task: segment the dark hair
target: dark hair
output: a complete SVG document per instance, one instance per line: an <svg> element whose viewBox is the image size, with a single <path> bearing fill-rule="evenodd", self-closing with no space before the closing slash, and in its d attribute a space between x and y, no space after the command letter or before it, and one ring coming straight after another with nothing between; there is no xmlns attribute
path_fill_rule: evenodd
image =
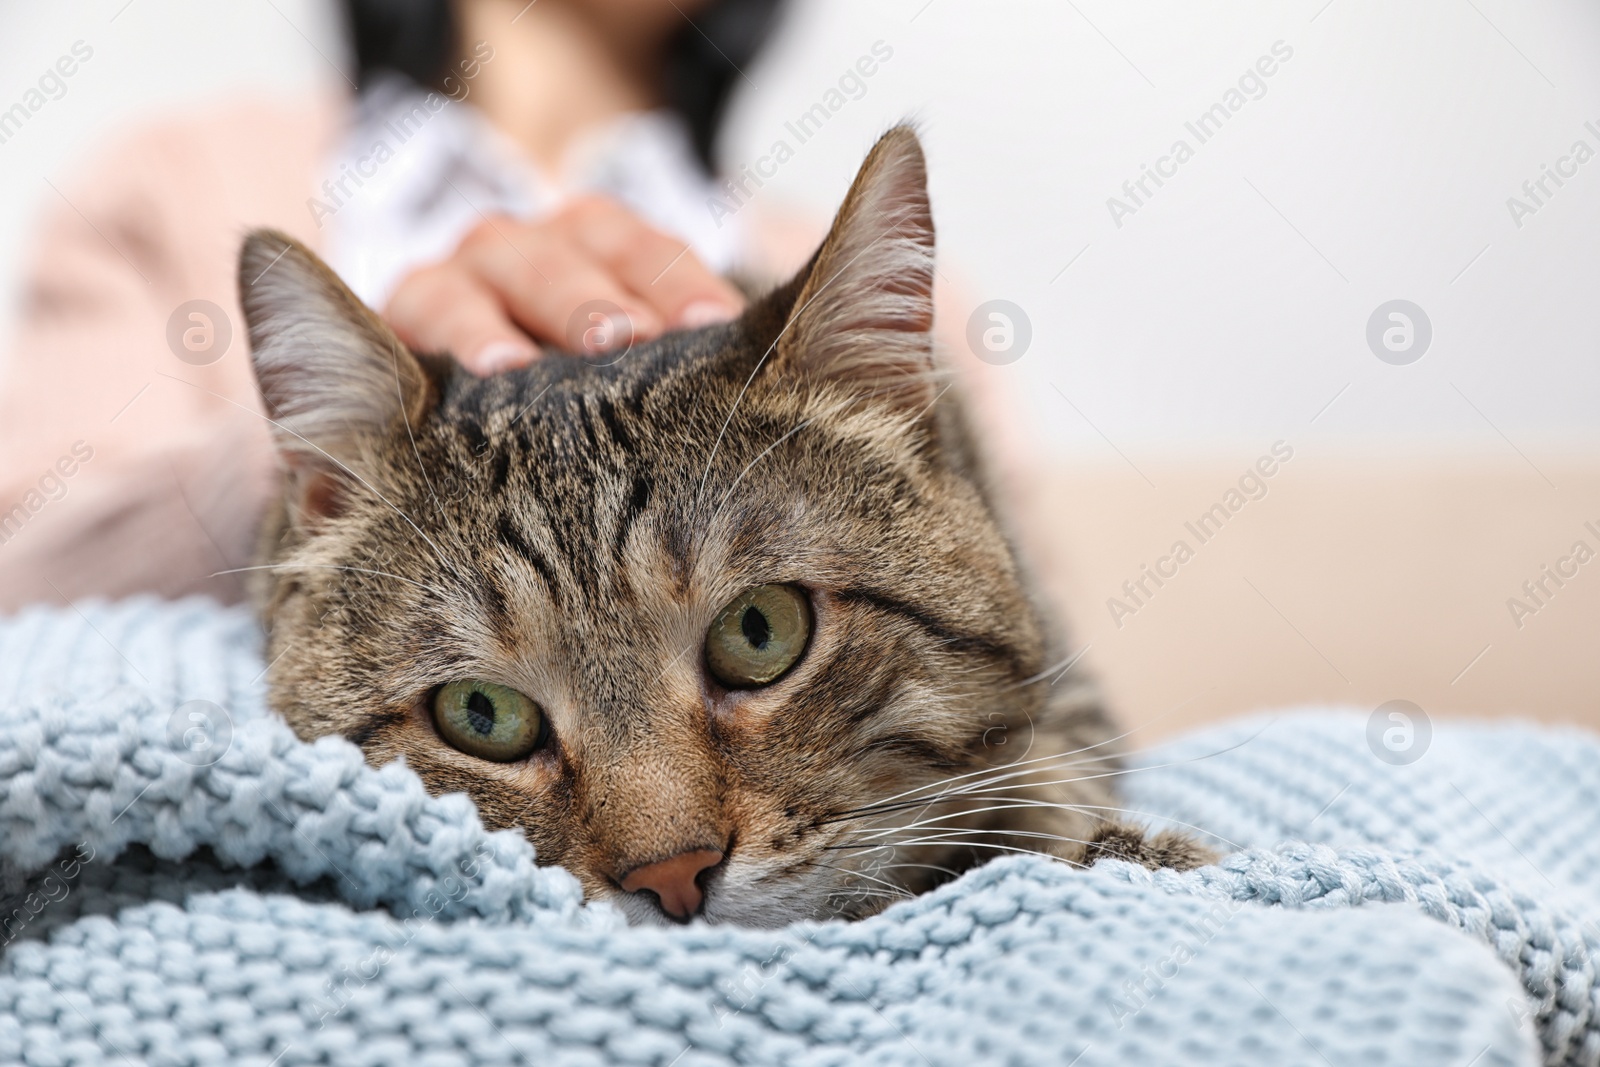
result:
<svg viewBox="0 0 1600 1067"><path fill-rule="evenodd" d="M696 152L709 171L714 139L731 91L770 34L781 0L715 0L691 22L686 21L670 42L664 68L663 99L687 122ZM357 84L364 88L378 71L396 71L425 86L440 89L459 44L452 0L343 0L346 26L358 66Z"/></svg>

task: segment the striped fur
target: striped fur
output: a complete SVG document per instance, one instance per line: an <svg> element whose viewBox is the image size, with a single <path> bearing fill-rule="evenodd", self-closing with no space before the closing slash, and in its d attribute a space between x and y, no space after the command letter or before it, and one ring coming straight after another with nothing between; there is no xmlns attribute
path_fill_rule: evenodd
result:
<svg viewBox="0 0 1600 1067"><path fill-rule="evenodd" d="M410 356L310 253L277 233L252 234L241 257L241 290L268 410L292 414L279 432L288 472L284 502L264 538L258 595L269 630L273 704L304 738L341 733L378 763L402 757L435 792L466 791L492 827L521 827L543 862L568 866L593 897L613 900L636 921L665 921L654 902L619 890L619 873L693 847L725 848L727 859L703 877L707 920L772 926L803 917L861 916L1008 849L1044 851L1081 863L1097 839L1137 858L1138 833L1106 823L1115 746L1092 687L1048 669L1064 652L1027 595L1021 568L997 520L950 393L936 388L930 341L932 234L916 137L893 130L868 159L825 246L806 270L730 324L659 338L606 367L565 356L486 380L467 376L446 359ZM811 593L816 630L796 669L766 689L727 693L707 675L701 648L715 612L746 588L775 581L799 584ZM519 764L486 763L447 746L430 725L428 693L458 678L488 678L528 693L550 719L552 742ZM1164 839L1162 859L1201 859ZM274 257L269 291L249 284Z"/></svg>

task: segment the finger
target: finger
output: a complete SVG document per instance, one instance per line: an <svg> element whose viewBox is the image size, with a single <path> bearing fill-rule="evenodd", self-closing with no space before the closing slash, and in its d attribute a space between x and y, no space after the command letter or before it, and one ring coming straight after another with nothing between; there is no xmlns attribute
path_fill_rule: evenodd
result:
<svg viewBox="0 0 1600 1067"><path fill-rule="evenodd" d="M401 340L416 351L453 354L467 369L478 375L489 375L529 363L539 355L539 348L511 321L497 295L470 272L453 261L424 268L409 275L394 292L384 315Z"/></svg>
<svg viewBox="0 0 1600 1067"><path fill-rule="evenodd" d="M627 290L588 253L550 229L502 222L489 231L474 234L466 243L457 259L502 301L513 321L538 340L577 350L622 346L658 335L665 325L659 313ZM590 329L596 321L604 323L605 330ZM608 322L619 312L623 323Z"/></svg>
<svg viewBox="0 0 1600 1067"><path fill-rule="evenodd" d="M595 197L574 201L558 218L563 231L613 273L635 295L645 302L673 328L692 328L734 318L743 310L744 299L736 288L705 266L687 243L654 229L615 201Z"/></svg>

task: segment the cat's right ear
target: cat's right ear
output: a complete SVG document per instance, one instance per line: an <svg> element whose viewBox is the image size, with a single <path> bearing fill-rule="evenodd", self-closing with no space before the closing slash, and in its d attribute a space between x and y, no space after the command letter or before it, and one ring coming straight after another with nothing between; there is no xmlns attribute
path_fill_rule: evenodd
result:
<svg viewBox="0 0 1600 1067"><path fill-rule="evenodd" d="M914 129L897 125L881 137L863 163L824 242L802 275L789 317L775 343L774 370L828 383L848 392L911 414L927 411L937 394L933 349L934 231L923 152Z"/></svg>
<svg viewBox="0 0 1600 1067"><path fill-rule="evenodd" d="M435 387L419 361L372 310L368 309L314 253L283 233L262 229L248 234L240 253L238 284L249 336L253 367L278 449L288 471L292 511L311 521L337 514L351 487L373 475L367 460L380 441L403 425L416 426L435 402Z"/></svg>

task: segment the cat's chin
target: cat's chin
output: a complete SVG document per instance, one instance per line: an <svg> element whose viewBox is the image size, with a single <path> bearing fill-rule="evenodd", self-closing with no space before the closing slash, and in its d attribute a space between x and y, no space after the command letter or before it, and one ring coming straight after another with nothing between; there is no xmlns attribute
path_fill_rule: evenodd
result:
<svg viewBox="0 0 1600 1067"><path fill-rule="evenodd" d="M730 894L709 895L702 909L688 922L770 929L780 928L805 919L857 917L840 915L829 910L824 902L812 901L808 904L775 896L742 899ZM630 924L636 926L679 926L687 923L670 916L652 899L644 895L628 893L616 893L600 899L619 910Z"/></svg>
<svg viewBox="0 0 1600 1067"><path fill-rule="evenodd" d="M752 928L779 929L801 921L856 921L878 913L890 902L877 895L868 896L829 884L813 884L794 878L765 878L749 884L729 884L720 879L707 888L702 909L689 921ZM606 902L620 911L632 926L677 926L685 923L668 915L650 894L613 892L592 899Z"/></svg>
<svg viewBox="0 0 1600 1067"><path fill-rule="evenodd" d="M798 907L785 907L770 901L754 901L721 908L709 904L689 922L759 929L781 929L802 921L859 921L883 910L884 905L876 902L845 901L839 902L823 899ZM637 897L618 895L607 900L623 913L629 924L635 926L679 926L688 924L671 918L656 905L640 901Z"/></svg>

